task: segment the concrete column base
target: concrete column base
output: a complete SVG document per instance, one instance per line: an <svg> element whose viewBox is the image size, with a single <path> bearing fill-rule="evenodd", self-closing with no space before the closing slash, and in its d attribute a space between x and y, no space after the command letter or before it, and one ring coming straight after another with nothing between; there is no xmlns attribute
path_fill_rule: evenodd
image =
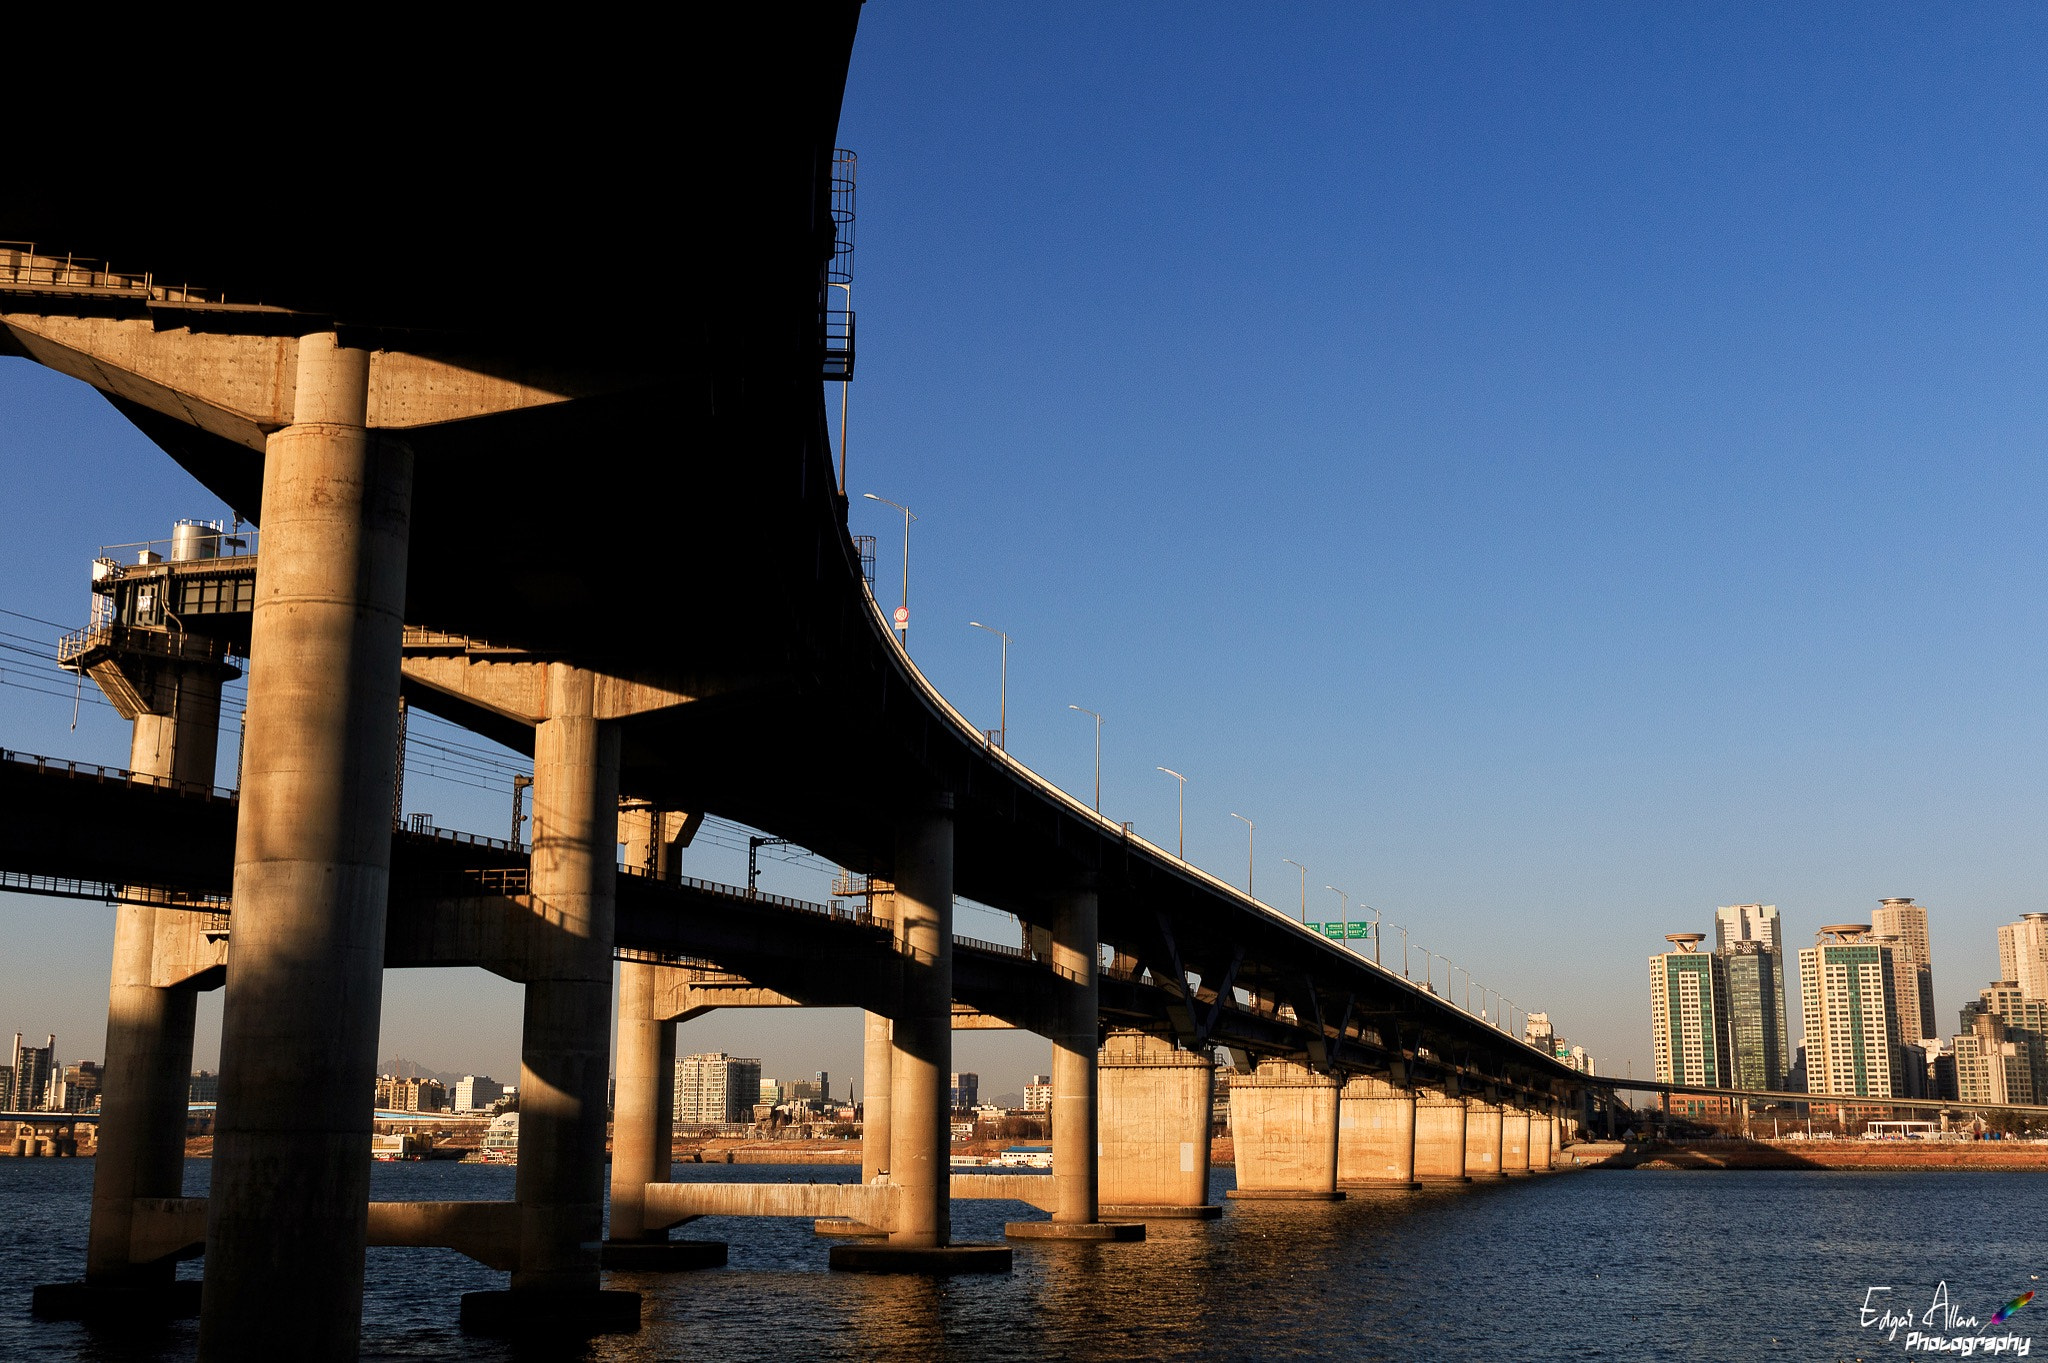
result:
<svg viewBox="0 0 2048 1363"><path fill-rule="evenodd" d="M1005 1223L1005 1236L1012 1239L1087 1242L1132 1242L1146 1239L1143 1222L1114 1222L1062 1223L1049 1220Z"/></svg>
<svg viewBox="0 0 2048 1363"><path fill-rule="evenodd" d="M1412 1180L1362 1180L1346 1182L1343 1186L1346 1190L1368 1192L1379 1190L1412 1191L1424 1187L1420 1181Z"/></svg>
<svg viewBox="0 0 2048 1363"><path fill-rule="evenodd" d="M1284 1201L1307 1201L1330 1202L1343 1200L1347 1197L1343 1191L1333 1190L1236 1189L1226 1191L1226 1197L1235 1200Z"/></svg>
<svg viewBox="0 0 2048 1363"><path fill-rule="evenodd" d="M854 1272L916 1274L939 1276L969 1273L1009 1273L1012 1268L1012 1251L1008 1246L977 1244L942 1246L909 1246L886 1244L849 1244L832 1246L828 1260L831 1270Z"/></svg>
<svg viewBox="0 0 2048 1363"><path fill-rule="evenodd" d="M887 1232L850 1218L841 1217L815 1219L813 1229L816 1235L831 1237L853 1238L886 1236Z"/></svg>
<svg viewBox="0 0 2048 1363"><path fill-rule="evenodd" d="M1439 1186L1463 1186L1468 1185L1473 1181L1470 1176L1460 1175L1418 1175L1418 1180L1422 1185Z"/></svg>
<svg viewBox="0 0 2048 1363"><path fill-rule="evenodd" d="M465 1332L491 1336L522 1336L532 1334L560 1334L631 1333L640 1330L641 1295L637 1292L612 1290L571 1291L501 1291L468 1292L461 1296L460 1325Z"/></svg>
<svg viewBox="0 0 2048 1363"><path fill-rule="evenodd" d="M195 1280L175 1280L160 1284L136 1287L95 1285L84 1283L41 1284L33 1289L31 1311L36 1319L100 1322L138 1322L144 1320L196 1319L200 1314L202 1282Z"/></svg>
<svg viewBox="0 0 2048 1363"><path fill-rule="evenodd" d="M726 1242L682 1240L678 1241L641 1243L608 1241L602 1246L601 1261L603 1269L648 1272L671 1272L723 1266L729 1261Z"/></svg>
<svg viewBox="0 0 2048 1363"><path fill-rule="evenodd" d="M1133 1220L1141 1222L1168 1220L1213 1220L1222 1218L1224 1208L1218 1204L1177 1205L1104 1204L1099 1207L1099 1215L1120 1220Z"/></svg>

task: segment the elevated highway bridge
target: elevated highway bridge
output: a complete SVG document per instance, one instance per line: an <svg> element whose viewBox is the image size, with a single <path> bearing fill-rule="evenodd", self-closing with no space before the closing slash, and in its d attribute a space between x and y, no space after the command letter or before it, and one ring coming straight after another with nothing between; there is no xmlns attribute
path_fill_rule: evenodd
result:
<svg viewBox="0 0 2048 1363"><path fill-rule="evenodd" d="M1206 1214L1213 1047L1257 1066L1230 1086L1240 1195L1329 1198L1346 1182L1399 1186L1541 1171L1590 1079L1104 818L993 746L928 684L880 617L850 542L822 386L852 374L851 331L829 288L851 245L833 194L836 124L858 5L838 3L703 19L682 57L612 54L614 95L504 107L493 73L454 62L405 101L265 123L246 142L250 163L300 177L253 202L171 175L152 180L147 214L126 179L67 162L12 171L1 220L0 351L84 381L261 533L261 551L229 572L200 544L159 572L107 572L107 628L66 648L136 728L123 775L0 761L0 867L17 887L117 901L106 1089L85 1280L38 1295L53 1314L179 1308L164 1244L203 1232L202 1358L261 1358L288 1336L311 1358L355 1357L367 1243L447 1244L510 1273L510 1289L464 1300L473 1329L634 1328L638 1299L600 1287L603 1266L694 1263L667 1228L708 1210L792 1214L817 1198L666 1184L674 1023L707 1006L860 1006L868 1015L864 1181L832 1205L863 1238L833 1248L835 1266L932 1273L1007 1268L1009 1249L951 1244L946 1095L953 1027L997 1021L1045 1033L1054 1045L1053 1220L1013 1225L1016 1237L1126 1239L1147 1216ZM368 1113L385 968L477 963L525 987L517 1198L400 1213L368 1203ZM532 848L392 830L400 698L533 757ZM674 875L673 851L707 812L813 849L881 888L862 915L780 903ZM212 1194L203 1208L176 1197L195 989L226 987ZM246 658L249 694L239 791L213 790L220 680ZM1027 936L1015 949L955 940L956 892L1017 916ZM166 611L167 580L197 572L251 580L200 611ZM205 145L212 97L201 91L137 137ZM474 155L451 156L421 130L472 128L481 109L503 114ZM606 1190L607 1087L616 1076L615 1140ZM705 130L678 165L675 129Z"/></svg>

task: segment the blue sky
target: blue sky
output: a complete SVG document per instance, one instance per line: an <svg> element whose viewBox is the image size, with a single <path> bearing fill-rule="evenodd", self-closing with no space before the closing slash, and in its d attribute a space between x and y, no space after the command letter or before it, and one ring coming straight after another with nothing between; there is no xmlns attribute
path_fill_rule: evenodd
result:
<svg viewBox="0 0 2048 1363"><path fill-rule="evenodd" d="M1175 788L1155 764L1186 772L1190 858L1241 877L1244 813L1259 821L1259 895L1292 905L1306 863L1313 911L1340 885L1591 1049L1605 1071L1649 1067L1645 956L1725 902L1777 902L1794 945L1899 893L1931 905L1941 1024L1996 971L1994 925L2043 906L2042 401L2048 115L2039 96L2048 20L2020 6L927 6L878 0L864 13L840 137L861 155L856 286L861 352L849 404L854 530L880 537L880 595L897 594L900 522L868 490L913 506L911 651L948 695L985 726L997 722L997 646L970 618L1011 632L1011 750L1076 793L1092 789L1092 725L1070 703L1104 712L1104 810L1170 842ZM73 622L91 549L214 509L88 392L19 362L0 363L0 455L16 533L0 541L0 606ZM0 962L0 1028L98 1037L103 1017L103 909L0 902L0 927L43 957ZM511 1064L518 1006L512 988L452 972L392 979L384 1046L450 1070ZM772 1072L858 1068L833 1019L718 1014L688 1027L682 1045L762 1054ZM66 702L0 687L6 745L117 761L123 745L109 715L69 732ZM966 1037L961 1056L1001 1091L1044 1064L1041 1042ZM486 833L505 822L498 795L418 784L409 804ZM816 868L774 866L763 885L815 894ZM696 873L730 876L730 849L705 848Z"/></svg>

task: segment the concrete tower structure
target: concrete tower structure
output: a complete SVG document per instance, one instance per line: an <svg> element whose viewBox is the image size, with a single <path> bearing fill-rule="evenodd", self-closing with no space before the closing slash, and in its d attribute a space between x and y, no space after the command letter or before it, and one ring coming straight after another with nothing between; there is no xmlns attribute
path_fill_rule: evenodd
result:
<svg viewBox="0 0 2048 1363"><path fill-rule="evenodd" d="M1723 1088L1730 1085L1731 1067L1728 1033L1728 989L1725 963L1720 956L1698 952L1704 933L1666 934L1674 950L1649 957L1654 1051L1659 1081Z"/></svg>
<svg viewBox="0 0 2048 1363"><path fill-rule="evenodd" d="M1813 1093L1885 1097L1898 1096L1897 1058L1899 1042L1894 955L1889 946L1872 938L1869 924L1837 924L1820 929L1815 946L1800 950L1807 1090Z"/></svg>
<svg viewBox="0 0 2048 1363"><path fill-rule="evenodd" d="M1897 986L1902 1039L1909 1044L1938 1035L1931 970L1931 949L1926 908L1909 897L1884 898L1873 914L1872 934L1896 938L1893 950L1898 972Z"/></svg>
<svg viewBox="0 0 2048 1363"><path fill-rule="evenodd" d="M2048 913L2033 912L2026 914L2016 923L2001 926L1998 930L2001 980L2012 982L2027 998L2048 999Z"/></svg>

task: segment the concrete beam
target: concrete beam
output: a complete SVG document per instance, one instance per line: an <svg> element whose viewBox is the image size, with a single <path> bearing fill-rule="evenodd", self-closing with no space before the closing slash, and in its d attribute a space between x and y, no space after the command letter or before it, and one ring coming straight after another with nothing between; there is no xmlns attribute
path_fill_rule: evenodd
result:
<svg viewBox="0 0 2048 1363"><path fill-rule="evenodd" d="M442 643L449 636L435 636L436 644L407 646L402 665L403 676L409 682L460 701L508 721L533 727L545 718L548 669L567 665L535 659L522 660L507 650L493 650L481 656L458 650L464 642ZM721 692L713 682L623 677L594 672L593 715L600 720L623 720L674 709Z"/></svg>
<svg viewBox="0 0 2048 1363"><path fill-rule="evenodd" d="M1057 1191L1054 1178L1039 1174L956 1174L950 1176L950 1198L966 1200L1013 1200L1023 1202L1051 1214L1059 1211Z"/></svg>
<svg viewBox="0 0 2048 1363"><path fill-rule="evenodd" d="M647 1184L643 1212L646 1230L663 1230L696 1217L718 1215L805 1218L846 1218L884 1231L895 1225L901 1189L893 1184L734 1184L689 1182Z"/></svg>
<svg viewBox="0 0 2048 1363"><path fill-rule="evenodd" d="M495 1270L515 1271L519 1268L520 1208L516 1202L371 1202L368 1206L368 1245L382 1247L435 1247L453 1249Z"/></svg>
<svg viewBox="0 0 2048 1363"><path fill-rule="evenodd" d="M257 451L265 450L267 436L299 420L299 337L240 335L158 328L148 317L68 316L6 311L0 322L30 359L116 396ZM398 351L369 351L365 423L371 429L404 430L557 403L598 390L595 386L555 376L525 382L467 369L446 361Z"/></svg>
<svg viewBox="0 0 2048 1363"><path fill-rule="evenodd" d="M128 1256L130 1264L143 1265L169 1260L205 1246L209 1202L204 1198L160 1197L140 1197L133 1200Z"/></svg>

